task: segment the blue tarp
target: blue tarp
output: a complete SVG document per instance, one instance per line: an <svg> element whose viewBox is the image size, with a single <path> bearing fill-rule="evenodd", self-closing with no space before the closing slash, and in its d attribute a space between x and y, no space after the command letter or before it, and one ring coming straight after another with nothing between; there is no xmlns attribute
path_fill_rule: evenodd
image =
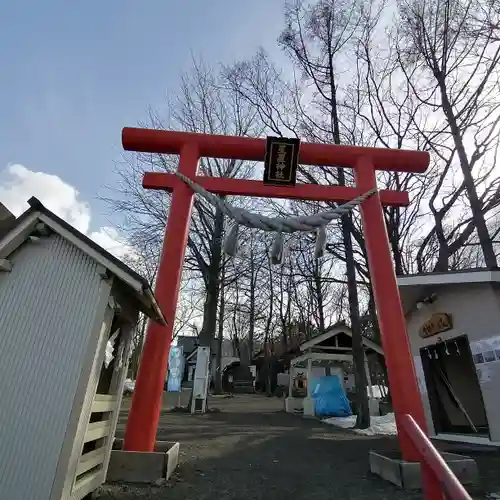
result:
<svg viewBox="0 0 500 500"><path fill-rule="evenodd" d="M314 403L315 415L318 417L344 417L352 415L350 404L343 390L339 376L324 376L312 381L313 385L312 398Z"/></svg>

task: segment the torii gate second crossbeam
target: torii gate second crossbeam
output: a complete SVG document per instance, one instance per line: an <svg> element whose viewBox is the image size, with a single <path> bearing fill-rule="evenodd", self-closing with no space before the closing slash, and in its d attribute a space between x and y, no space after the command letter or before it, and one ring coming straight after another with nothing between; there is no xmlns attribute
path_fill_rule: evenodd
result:
<svg viewBox="0 0 500 500"><path fill-rule="evenodd" d="M429 166L429 154L424 152L305 143L300 146L299 161L302 165L316 165L351 168L355 171L356 187L350 187L301 184L292 187L267 185L258 181L196 176L200 157L226 158L253 161L264 160L266 140L259 139L131 128L124 128L122 135L124 150L163 154L176 154L180 155L178 171L213 193L224 195L235 195L325 201L346 202L376 187L376 170L421 173ZM162 400L162 394L185 254L194 194L190 188L174 174L162 173L146 173L142 184L147 189L159 189L173 192L161 259L156 282L156 297L169 323L166 327L152 322L149 324L125 436L125 450L152 451L154 447ZM361 203L361 212L370 272L375 299L401 448L405 460L418 460L418 453L399 421L399 415L410 414L423 430L426 425L395 275L382 206L387 205L404 206L409 204L408 193L388 190L378 192Z"/></svg>

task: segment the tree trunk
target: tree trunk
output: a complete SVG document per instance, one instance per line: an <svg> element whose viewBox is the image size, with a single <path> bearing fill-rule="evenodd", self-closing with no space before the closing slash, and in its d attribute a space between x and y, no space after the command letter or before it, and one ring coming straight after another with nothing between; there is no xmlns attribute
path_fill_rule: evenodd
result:
<svg viewBox="0 0 500 500"><path fill-rule="evenodd" d="M484 215L482 204L479 198L471 169L469 160L463 143L463 139L452 107L448 97L446 86L443 78L438 78L443 110L448 121L459 159L462 172L474 222L483 254L486 267L492 269L497 267L497 261L493 245L492 239L489 234Z"/></svg>
<svg viewBox="0 0 500 500"><path fill-rule="evenodd" d="M214 228L211 245L211 261L205 278L206 288L206 296L204 304L203 323L201 331L199 335L199 346L204 347L212 347L217 324L218 299L220 284L220 273L222 257L222 243L224 216L220 210L216 209ZM194 394L194 383L192 388L190 401Z"/></svg>
<svg viewBox="0 0 500 500"><path fill-rule="evenodd" d="M218 299L220 284L220 275L222 256L222 242L224 215L218 208L216 211L214 229L211 247L212 256L206 278L206 297L204 307L203 323L199 338L199 346L211 346L213 338L214 340L217 321Z"/></svg>
<svg viewBox="0 0 500 500"><path fill-rule="evenodd" d="M352 222L350 213L342 216L341 224L346 256L346 267L348 294L352 334L352 348L356 394L356 401L358 410L356 424L357 428L364 429L370 427L370 416L367 389L367 381L364 362L364 356L365 356L361 332L361 327L359 315L359 307L355 268L351 236L351 228Z"/></svg>
<svg viewBox="0 0 500 500"><path fill-rule="evenodd" d="M271 372L271 363L270 346L271 328L274 311L274 288L272 270L270 255L267 250L268 257L267 268L269 272L269 281L268 285L270 294L269 306L264 333L264 355L263 368L265 376L264 379L266 394L270 396Z"/></svg>
<svg viewBox="0 0 500 500"><path fill-rule="evenodd" d="M135 341L135 346L131 358L130 363L130 367L129 371L133 380L135 380L137 375L141 356L144 343L145 330L147 322L147 317L140 315L142 316L139 327L137 330L137 335Z"/></svg>
<svg viewBox="0 0 500 500"><path fill-rule="evenodd" d="M318 320L319 334L322 335L325 331L325 320L324 307L323 292L321 276L320 268L318 260L314 265L314 277L316 297L317 301L318 313Z"/></svg>
<svg viewBox="0 0 500 500"><path fill-rule="evenodd" d="M219 312L218 325L218 334L217 345L216 362L215 385L215 394L223 394L222 381L222 357L223 343L224 321L225 304L224 281L224 267L223 265L221 271L220 294Z"/></svg>
<svg viewBox="0 0 500 500"><path fill-rule="evenodd" d="M253 251L251 252L250 271L250 295L249 299L250 304L249 319L249 327L247 343L247 357L246 361L248 366L252 365L253 349L255 330L255 313L256 299L255 295L256 281L256 271L254 259Z"/></svg>
<svg viewBox="0 0 500 500"><path fill-rule="evenodd" d="M373 289L370 285L369 290L370 299L369 302L369 311L372 323L373 335L373 340L381 346L383 347L382 342L376 309L374 296ZM376 356L384 376L384 384L387 388L387 392L386 396L390 404L391 402L391 396L389 384L388 379L388 374L387 367L384 355L380 354Z"/></svg>
<svg viewBox="0 0 500 500"><path fill-rule="evenodd" d="M277 361L276 357L273 353L273 355L269 356L267 362L268 360L267 370L266 391L266 395L270 398L273 394L273 385L274 373Z"/></svg>
<svg viewBox="0 0 500 500"><path fill-rule="evenodd" d="M395 269L396 275L400 275L404 274L403 259L399 246L400 242L400 234L399 221L400 207L389 207L389 223L388 232L390 245L395 265ZM396 180L396 189L401 190L398 173L394 173Z"/></svg>
<svg viewBox="0 0 500 500"><path fill-rule="evenodd" d="M356 400L358 408L356 426L361 429L370 427L370 416L367 389L367 382L364 364L364 350L362 340L356 277L356 272L352 241L352 214L348 212L341 217L341 228L345 252L348 295L352 333L352 348L356 394ZM337 103L337 90L335 78L335 70L333 64L333 56L332 47L330 44L328 48L329 60L329 68L328 73L330 81L330 113L331 125L334 143L340 145L341 143L340 127ZM346 186L345 173L343 168L338 168L338 180L340 186Z"/></svg>

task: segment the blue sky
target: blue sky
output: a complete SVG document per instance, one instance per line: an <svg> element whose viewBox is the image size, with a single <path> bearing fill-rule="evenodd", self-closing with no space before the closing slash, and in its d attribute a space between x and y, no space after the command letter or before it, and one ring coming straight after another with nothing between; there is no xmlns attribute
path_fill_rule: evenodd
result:
<svg viewBox="0 0 500 500"><path fill-rule="evenodd" d="M42 196L38 193L25 193L26 189L40 191L44 178L40 175L25 182L24 191L12 191L12 186L31 171L56 176L80 192L78 201L90 203L89 232L107 224L106 208L94 198L104 185L114 183L113 162L121 156L120 132L123 126L132 126L145 117L149 106L158 109L164 107L166 90L175 92L181 73L189 69L192 54L203 58L206 63L228 62L252 55L260 45L277 52L276 39L283 24L283 0L134 0L115 0L76 2L57 0L4 0L0 5L0 57L2 72L0 99L0 200L8 205L24 194ZM18 163L26 170L11 168Z"/></svg>

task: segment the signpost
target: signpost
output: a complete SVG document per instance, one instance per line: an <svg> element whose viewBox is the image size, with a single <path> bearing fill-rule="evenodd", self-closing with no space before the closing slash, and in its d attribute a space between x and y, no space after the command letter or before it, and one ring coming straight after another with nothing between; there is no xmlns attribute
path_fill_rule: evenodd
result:
<svg viewBox="0 0 500 500"><path fill-rule="evenodd" d="M275 137L267 137L264 165L264 175L263 180L264 184L295 186L296 182L296 174L298 162L298 158L300 143L300 139Z"/></svg>
<svg viewBox="0 0 500 500"><path fill-rule="evenodd" d="M209 379L210 354L210 347L200 346L197 350L197 360L193 384L193 396L191 402L191 413L193 414L199 412L204 413L206 408Z"/></svg>

